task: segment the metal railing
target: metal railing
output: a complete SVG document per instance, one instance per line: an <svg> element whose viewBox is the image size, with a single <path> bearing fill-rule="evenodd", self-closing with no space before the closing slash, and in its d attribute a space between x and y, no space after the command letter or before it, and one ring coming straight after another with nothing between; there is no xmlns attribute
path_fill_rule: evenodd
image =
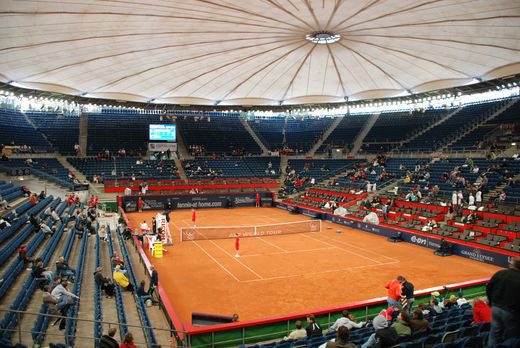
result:
<svg viewBox="0 0 520 348"><path fill-rule="evenodd" d="M91 319L60 316L35 312L13 310L9 309L0 309L0 313L4 314L7 312L17 314L17 322L20 323L21 317L29 315L35 317L35 321L38 316L49 317L49 322L60 319L94 324L99 323L104 326L107 325L106 333L110 327L120 327L124 326L128 328L134 328L134 331L148 329L152 329L158 332L168 333L168 337L174 337L174 330L169 329L138 325L126 324L122 324L118 322L93 320ZM27 326L17 325L17 327L13 329L0 329L0 332L12 332L11 336L16 335L12 342L14 344L19 342L20 343L27 344L31 335L41 333L45 335L47 342L60 343L65 343L69 340L64 335L63 331L54 332L54 330L42 332L29 330ZM95 339L92 335L86 336L76 335L75 336L75 341L82 340L92 342L92 346L95 346ZM166 342L164 340L157 343L162 347L177 347L178 345L171 339ZM134 341L135 346L154 348L149 342L142 342Z"/></svg>

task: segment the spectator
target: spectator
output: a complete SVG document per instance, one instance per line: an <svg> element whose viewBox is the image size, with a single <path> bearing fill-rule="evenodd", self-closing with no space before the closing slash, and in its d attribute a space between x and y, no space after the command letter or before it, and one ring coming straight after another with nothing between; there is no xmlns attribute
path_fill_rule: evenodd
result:
<svg viewBox="0 0 520 348"><path fill-rule="evenodd" d="M117 265L114 272L113 277L115 282L122 287L128 291L133 292L133 286L126 277L121 271L121 269L119 265Z"/></svg>
<svg viewBox="0 0 520 348"><path fill-rule="evenodd" d="M519 337L520 333L520 298L518 295L520 292L520 257L514 257L510 262L509 269L505 270L501 270L494 274L487 286L486 293L491 305L492 311L492 315L491 328L489 336L488 346L494 346L500 343L505 339L512 337Z"/></svg>
<svg viewBox="0 0 520 348"><path fill-rule="evenodd" d="M412 330L412 332L421 331L427 331L431 329L429 323L424 317L422 310L418 307L413 311L413 317L411 318L409 323Z"/></svg>
<svg viewBox="0 0 520 348"><path fill-rule="evenodd" d="M11 207L9 206L7 201L4 199L3 198L1 194L0 197L0 207L3 209L7 209Z"/></svg>
<svg viewBox="0 0 520 348"><path fill-rule="evenodd" d="M69 304L65 304L60 310L58 307L58 299L51 294L51 288L48 284L44 288L44 294L42 298L42 301L49 310L49 314L55 316L65 316L66 312L69 308ZM54 326L61 321L60 325L59 328L60 330L64 330L66 322L60 320L63 318L58 317L52 325Z"/></svg>
<svg viewBox="0 0 520 348"><path fill-rule="evenodd" d="M145 280L142 280L136 290L136 293L139 298L146 302L148 300L152 301L153 306L154 305L158 302L154 300L152 295L148 293L144 290L145 284Z"/></svg>
<svg viewBox="0 0 520 348"><path fill-rule="evenodd" d="M415 300L414 297L414 285L408 281L407 281L405 277L401 276L398 276L397 280L400 282L402 294L401 295L401 303L403 307L403 310L407 311L409 315L411 313L411 309Z"/></svg>
<svg viewBox="0 0 520 348"><path fill-rule="evenodd" d="M458 292L458 297L456 301L458 306L462 306L463 304L467 303L467 301L463 296L462 290Z"/></svg>
<svg viewBox="0 0 520 348"><path fill-rule="evenodd" d="M239 315L236 313L235 312L232 316L232 322L238 322L239 320Z"/></svg>
<svg viewBox="0 0 520 348"><path fill-rule="evenodd" d="M285 337L284 340L298 340L296 339L307 337L307 335L306 330L302 328L302 322L301 320L297 320L295 323L295 327L296 329L292 331L289 335L290 336Z"/></svg>
<svg viewBox="0 0 520 348"><path fill-rule="evenodd" d="M32 274L34 278L46 278L50 284L53 278L53 273L43 266L43 262L44 261L41 260L37 261L35 267L33 264L33 267Z"/></svg>
<svg viewBox="0 0 520 348"><path fill-rule="evenodd" d="M398 316L396 321L392 326L396 331L398 336L410 336L411 334L410 317L407 311L401 311Z"/></svg>
<svg viewBox="0 0 520 348"><path fill-rule="evenodd" d="M18 257L19 259L24 261L24 267L26 267L27 266L29 262L33 264L34 262L34 260L30 259L29 258L27 254L26 247L26 245L21 245L19 249L18 250Z"/></svg>
<svg viewBox="0 0 520 348"><path fill-rule="evenodd" d="M430 314L434 315L434 316L439 314L443 312L442 308L439 305L439 301L435 298L431 298L429 303L429 307L427 308Z"/></svg>
<svg viewBox="0 0 520 348"><path fill-rule="evenodd" d="M483 322L490 322L491 320L491 307L486 304L483 300L482 298L477 296L473 300L474 305L473 308L473 314L474 320L472 324Z"/></svg>
<svg viewBox="0 0 520 348"><path fill-rule="evenodd" d="M345 326L350 330L353 328L360 328L364 326L366 324L363 322L357 323L353 321L349 318L349 311L345 309L345 310L342 311L342 317L338 318L329 330L329 331L333 330L337 331L340 326Z"/></svg>
<svg viewBox="0 0 520 348"><path fill-rule="evenodd" d="M113 296L114 292L114 285L112 281L108 278L103 276L102 273L103 267L98 267L95 272L94 275L95 281L98 286L100 286L103 291L104 289L107 298L111 298Z"/></svg>
<svg viewBox="0 0 520 348"><path fill-rule="evenodd" d="M391 281L384 287L388 289L388 298L387 296L388 307L392 307L392 308L396 305L398 305L401 309L400 297L401 299L401 284L398 279L395 279ZM397 278L402 277L401 275Z"/></svg>
<svg viewBox="0 0 520 348"><path fill-rule="evenodd" d="M157 271L153 265L150 265L150 270L152 271L151 273L150 286L148 290L148 294L150 295L152 294L154 289L158 286L158 275Z"/></svg>
<svg viewBox="0 0 520 348"><path fill-rule="evenodd" d="M51 236L54 232L49 226L42 222L39 227L40 227L42 231L45 235L46 237Z"/></svg>
<svg viewBox="0 0 520 348"><path fill-rule="evenodd" d="M120 348L137 348L134 344L134 339L132 333L128 332L124 337L124 338L120 345Z"/></svg>
<svg viewBox="0 0 520 348"><path fill-rule="evenodd" d="M108 332L108 335L103 335L100 340L100 348L119 348L119 344L117 342L114 338L115 335L117 331L117 328L113 327L111 327Z"/></svg>
<svg viewBox="0 0 520 348"><path fill-rule="evenodd" d="M315 317L313 314L309 314L308 316L307 314L307 323L309 324L305 329L307 334L307 338L316 337L321 337L323 334L321 326L317 323L315 321Z"/></svg>
<svg viewBox="0 0 520 348"><path fill-rule="evenodd" d="M120 268L121 273L126 274L127 271L126 271L124 263L117 255L118 254L114 253L111 258L111 263L112 269L115 269L118 265Z"/></svg>
<svg viewBox="0 0 520 348"><path fill-rule="evenodd" d="M457 297L455 295L451 295L448 302L447 301L446 308L450 309L450 308L458 306L457 303Z"/></svg>
<svg viewBox="0 0 520 348"><path fill-rule="evenodd" d="M70 297L74 298L78 300L80 299L79 296L78 296L73 293L68 291L67 288L68 283L66 279L62 279L61 283L54 288L51 293L58 301L57 306L58 310L60 310L64 308L69 302L68 297Z"/></svg>
<svg viewBox="0 0 520 348"><path fill-rule="evenodd" d="M376 316L372 322L375 332L369 338L361 347L366 348L373 346L377 344L378 347L390 347L394 345L398 342L398 336L395 328L388 326L388 321L381 315Z"/></svg>
<svg viewBox="0 0 520 348"><path fill-rule="evenodd" d="M74 282L75 278L75 273L76 273L75 269L69 266L67 261L65 261L64 257L60 256L57 262L56 261L57 272L61 277L66 276L67 276L69 281Z"/></svg>
<svg viewBox="0 0 520 348"><path fill-rule="evenodd" d="M349 330L346 326L340 326L336 332L336 339L328 342L320 347L329 348L356 348L358 347L354 344L349 342L348 343L350 335Z"/></svg>
<svg viewBox="0 0 520 348"><path fill-rule="evenodd" d="M108 241L108 237L106 227L105 225L101 225L99 229L98 230L98 235L100 239L106 242Z"/></svg>

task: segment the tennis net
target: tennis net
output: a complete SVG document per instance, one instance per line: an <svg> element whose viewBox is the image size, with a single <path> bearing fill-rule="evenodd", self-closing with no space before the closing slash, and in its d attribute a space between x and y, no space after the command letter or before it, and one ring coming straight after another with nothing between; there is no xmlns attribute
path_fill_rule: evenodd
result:
<svg viewBox="0 0 520 348"><path fill-rule="evenodd" d="M321 232L321 220L305 220L307 221L291 222L265 225L247 226L233 226L211 227L187 227L181 228L181 241L187 241L200 240L233 238L238 235L240 237L258 237L274 235L279 235L312 232Z"/></svg>

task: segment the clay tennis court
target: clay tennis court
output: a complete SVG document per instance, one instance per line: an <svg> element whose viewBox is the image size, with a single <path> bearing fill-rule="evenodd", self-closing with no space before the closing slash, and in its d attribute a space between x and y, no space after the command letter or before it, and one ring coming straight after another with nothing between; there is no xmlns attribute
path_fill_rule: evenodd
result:
<svg viewBox="0 0 520 348"><path fill-rule="evenodd" d="M442 257L434 256L432 250L405 243L390 243L384 237L322 221L321 232L240 238L240 258L235 257L235 238L231 238L180 242L180 228L193 226L191 210L176 210L170 214L170 225L174 246L166 246L167 251L162 258L154 258L148 250L148 257L158 270L160 282L182 321L190 324L192 312L228 315L238 312L241 321L305 311L379 297L386 297L385 284L400 274L404 276L415 285L416 290L442 285L478 279L491 276L501 268L456 256ZM273 224L309 220L306 216L293 214L277 208L236 208L232 209L204 209L196 211L196 223L198 227L211 226L243 226ZM144 220L151 226L152 217L158 212L128 213L131 225L135 228Z"/></svg>

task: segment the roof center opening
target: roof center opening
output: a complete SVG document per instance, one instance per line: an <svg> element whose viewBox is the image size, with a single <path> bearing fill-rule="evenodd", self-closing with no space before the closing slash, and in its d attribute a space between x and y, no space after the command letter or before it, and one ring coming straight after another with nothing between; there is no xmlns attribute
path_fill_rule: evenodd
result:
<svg viewBox="0 0 520 348"><path fill-rule="evenodd" d="M340 40L341 36L337 33L332 31L328 31L324 30L326 31L318 31L310 32L312 33L306 35L307 40L316 44L331 44L336 42Z"/></svg>

